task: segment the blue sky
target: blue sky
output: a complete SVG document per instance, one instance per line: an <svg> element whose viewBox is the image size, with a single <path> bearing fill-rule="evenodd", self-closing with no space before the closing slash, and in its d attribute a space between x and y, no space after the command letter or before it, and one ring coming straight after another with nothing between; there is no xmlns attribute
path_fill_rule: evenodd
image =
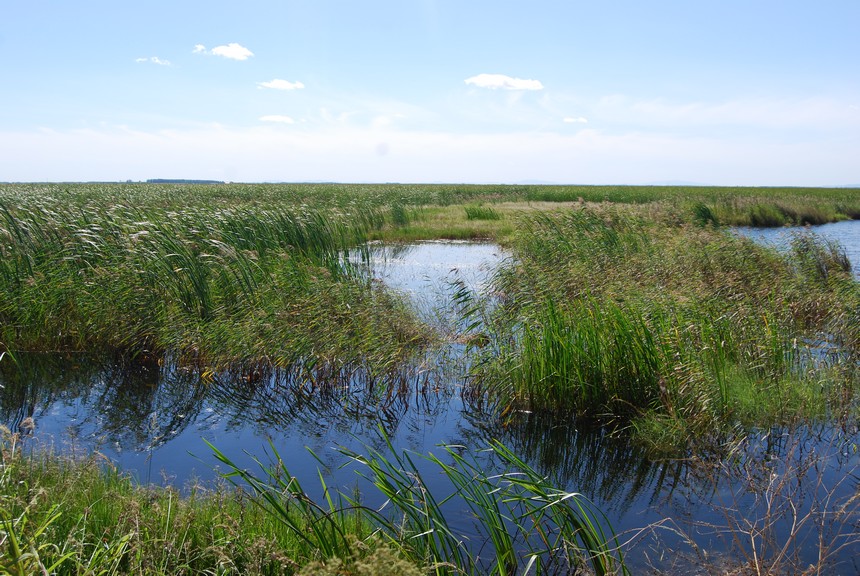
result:
<svg viewBox="0 0 860 576"><path fill-rule="evenodd" d="M809 2L756 0L691 1L517 2L498 0L164 2L0 0L0 181L141 180L151 178L195 178L237 181L453 182L632 184L687 182L727 185L860 185L860 4L857 0Z"/></svg>

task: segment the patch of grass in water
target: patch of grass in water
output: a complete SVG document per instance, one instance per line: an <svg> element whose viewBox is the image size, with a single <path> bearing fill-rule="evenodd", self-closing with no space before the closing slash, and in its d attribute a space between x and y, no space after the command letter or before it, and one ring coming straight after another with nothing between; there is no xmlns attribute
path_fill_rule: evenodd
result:
<svg viewBox="0 0 860 576"><path fill-rule="evenodd" d="M4 238L0 272L0 338L9 348L90 350L123 348L131 353L165 350L209 364L265 358L314 358L330 363L360 361L379 368L409 355L426 338L408 307L342 259L343 250L363 244L370 230L382 224L374 210L356 210L344 214L274 208L169 208L93 202L80 211L63 210L48 203L0 210L0 237Z"/></svg>
<svg viewBox="0 0 860 576"><path fill-rule="evenodd" d="M483 351L471 384L497 398L502 407L571 414L579 420L615 421L617 426L653 414L653 421L678 421L678 439L688 434L706 436L741 419L747 425L796 417L814 417L822 414L821 380L844 373L832 364L809 363L803 343L819 334L840 331L836 339L846 347L835 363L850 363L857 352L854 336L860 292L839 254L814 238L802 240L797 253L784 255L711 227L692 227L608 207L585 207L566 212L525 215L512 247L516 258L499 274L495 289L505 297L496 317L494 345Z"/></svg>

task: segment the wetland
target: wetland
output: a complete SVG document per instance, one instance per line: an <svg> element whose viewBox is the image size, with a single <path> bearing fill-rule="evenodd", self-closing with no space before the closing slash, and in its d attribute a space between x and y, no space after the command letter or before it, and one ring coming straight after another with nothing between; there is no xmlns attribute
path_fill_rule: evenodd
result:
<svg viewBox="0 0 860 576"><path fill-rule="evenodd" d="M802 189L662 189L649 187L249 186L3 186L0 196L3 302L0 311L0 412L9 432L4 442L3 482L4 538L48 545L38 561L55 562L68 574L99 563L115 572L225 571L291 574L339 557L344 573L389 549L415 569L438 573L600 572L801 573L811 565L832 573L856 574L860 540L858 511L857 348L860 335L857 247L857 191ZM165 534L80 521L99 502L121 509L119 493L151 490L144 499L166 509L212 498L255 501L260 524L291 525L278 517L279 501L325 503L332 490L361 495L361 508L376 510L398 498L379 486L389 463L405 486L436 494L440 505L390 529L377 517L342 518L338 527L363 544L328 547L324 538L294 546L279 532L246 536L248 547L228 545L230 533L196 551L189 536L174 552L164 547L177 516L158 517ZM62 477L117 474L98 497L62 497L68 529L33 494L38 485L59 491ZM580 524L549 519L549 546L527 541L544 519L522 511L539 488L557 499ZM491 514L500 504L473 494L514 487L532 472L536 480L505 513ZM779 228L778 248L758 241L758 230L732 228L736 224L816 224L839 219L816 230ZM271 561L253 566L254 541ZM303 487L299 496L277 482L287 477ZM103 538L112 556L97 556L96 538ZM417 546L418 534L434 542Z"/></svg>

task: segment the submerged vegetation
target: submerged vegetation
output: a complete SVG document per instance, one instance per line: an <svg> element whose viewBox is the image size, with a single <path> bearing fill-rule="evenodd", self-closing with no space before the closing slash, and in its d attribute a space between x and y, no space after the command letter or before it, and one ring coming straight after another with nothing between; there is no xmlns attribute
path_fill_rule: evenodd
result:
<svg viewBox="0 0 860 576"><path fill-rule="evenodd" d="M520 421L549 417L634 441L656 455L729 454L749 429L800 422L856 422L860 359L860 289L842 247L807 234L796 235L789 250L781 253L730 233L726 226L808 224L860 218L860 194L849 189L579 186L34 184L0 186L0 362L7 364L32 352L106 353L145 364L176 363L199 383L229 395L225 374L250 383L276 371L292 383L279 394L360 378L386 386L401 386L406 374L426 372L427 350L452 338L465 347L472 365L462 395L469 405L489 413L492 426L506 434ZM21 436L6 431L0 475L0 573L140 573L373 574L377 573L498 574L586 571L600 574L626 571L621 546L602 516L581 495L555 488L521 456L495 441L489 452L507 471L492 475L455 447L427 457L368 449L342 453L365 471L367 487L387 500L384 513L363 503L363 497L322 486L323 499L312 500L280 458L254 475L213 447L237 487L191 487L184 496L174 489L143 489L95 457L79 461L55 455L20 453ZM496 272L492 296L484 298L461 289L456 298L464 332L452 336L422 322L404 299L367 274L368 241L481 237L502 242L514 256ZM446 516L452 498L469 509L487 546L467 544ZM448 479L452 495L431 494L422 478L428 465Z"/></svg>

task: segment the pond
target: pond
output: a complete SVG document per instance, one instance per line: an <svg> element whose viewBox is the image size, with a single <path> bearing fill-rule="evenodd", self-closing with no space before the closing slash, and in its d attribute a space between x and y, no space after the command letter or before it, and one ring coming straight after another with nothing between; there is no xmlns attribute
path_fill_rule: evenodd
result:
<svg viewBox="0 0 860 576"><path fill-rule="evenodd" d="M845 575L858 573L859 543L838 540L848 524L856 534L857 517L834 517L835 527L821 514L824 499L850 496L857 491L860 437L855 426L836 430L832 427L764 430L747 438L731 462L693 467L686 461L654 462L628 443L603 432L578 430L571 421L550 421L526 415L514 422L501 422L461 395L466 370L460 359L462 347L453 341L430 358L431 368L419 365L404 373L401 393L383 396L362 373L353 374L346 385L312 390L290 371L267 371L251 381L239 369L209 378L176 367L169 360L138 362L78 355L21 355L19 370L0 362L0 420L14 430L27 415L36 420L36 433L26 440L30 446L85 453L97 451L142 482L180 485L217 478L217 462L203 440L211 442L242 467L256 468L254 457L267 462L274 447L307 490L319 485L317 470L322 462L328 483L348 489L362 486L353 469L340 467L345 459L334 448L339 445L361 452L366 445L385 451L384 431L396 449L438 453L439 444L456 444L477 452L491 439L499 439L561 487L585 494L604 512L623 542L629 542L628 560L636 572L652 565L669 571L700 565L719 552L750 553L749 541L781 543L790 538L812 538L802 554L814 563L816 535L834 529ZM373 276L407 295L427 322L455 334L456 322L447 304L459 285L486 296L492 271L509 256L493 244L432 242L405 246L375 246L370 250ZM463 508L452 507L452 524L468 534L473 521ZM446 495L450 489L438 474L434 489ZM748 531L745 542L736 541L738 529ZM791 514L803 530L792 534ZM762 485L772 498L761 499Z"/></svg>

